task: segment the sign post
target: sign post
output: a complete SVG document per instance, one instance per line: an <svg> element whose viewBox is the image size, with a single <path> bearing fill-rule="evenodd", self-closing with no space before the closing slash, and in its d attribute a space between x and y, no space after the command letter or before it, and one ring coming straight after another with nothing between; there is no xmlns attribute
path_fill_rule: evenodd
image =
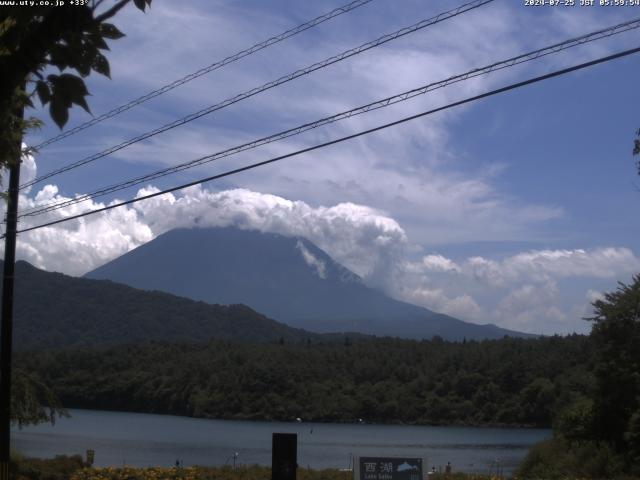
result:
<svg viewBox="0 0 640 480"><path fill-rule="evenodd" d="M297 434L293 433L273 433L272 440L272 480L296 480L297 458Z"/></svg>
<svg viewBox="0 0 640 480"><path fill-rule="evenodd" d="M423 458L395 457L358 457L354 464L354 480L423 480Z"/></svg>

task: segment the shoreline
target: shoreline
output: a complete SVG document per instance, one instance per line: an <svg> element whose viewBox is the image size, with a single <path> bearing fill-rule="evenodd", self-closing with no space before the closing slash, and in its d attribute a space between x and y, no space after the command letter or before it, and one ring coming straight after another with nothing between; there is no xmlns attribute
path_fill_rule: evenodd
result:
<svg viewBox="0 0 640 480"><path fill-rule="evenodd" d="M278 423L293 424L356 425L392 426L405 427L435 427L458 428L497 429L515 429L542 430L551 430L551 425L546 426L542 426L527 424L485 424L463 423L441 423L437 424L429 423L383 422L362 421L318 420L309 420L285 419L243 416L227 417L189 416L172 413L111 409L103 407L99 408L87 407L65 406L66 411L74 410L78 410L90 412L105 412L123 414L150 415L156 415L186 419L219 421L240 422ZM65 420L61 416L56 421Z"/></svg>

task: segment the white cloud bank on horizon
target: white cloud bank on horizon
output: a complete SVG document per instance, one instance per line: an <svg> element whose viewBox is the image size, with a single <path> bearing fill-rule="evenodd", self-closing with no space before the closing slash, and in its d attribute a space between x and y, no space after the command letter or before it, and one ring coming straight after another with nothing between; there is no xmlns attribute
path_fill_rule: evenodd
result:
<svg viewBox="0 0 640 480"><path fill-rule="evenodd" d="M438 254L426 255L418 262L407 262L399 272L400 278L395 283L397 289L395 295L409 302L420 304L451 315L478 322L490 320L499 325L535 333L554 331L570 332L573 327L584 332L586 323L579 329L579 320L590 315L590 306L593 301L602 297L602 293L585 286L577 299L575 293L568 295L562 282L569 278L574 282L592 282L611 281L614 288L616 280L622 280L640 271L640 259L627 247L601 247L587 250L583 249L531 250L497 260L477 256L469 257L459 263Z"/></svg>
<svg viewBox="0 0 640 480"><path fill-rule="evenodd" d="M307 238L363 278L369 284L383 289L398 298L470 321L481 323L491 322L502 326L536 333L554 331L564 333L580 329L578 320L588 312L588 304L602 294L592 287L585 287L578 302L569 303L563 296L563 279L618 280L640 271L640 259L627 247L561 250L531 250L497 260L476 256L457 261L435 253L425 255L417 261L409 259L409 253L414 249L400 224L383 211L350 202L314 207L303 201L292 201L279 196L241 189L214 192L197 185L176 194L167 194L129 206L21 234L18 243L18 257L46 270L81 275L174 228L196 228L229 226ZM23 192L20 201L23 209L65 199L54 185L48 185L35 192ZM20 224L22 228L104 206L95 202L86 202L33 218L25 218ZM23 164L23 182L35 177L36 163L29 158ZM138 190L138 197L158 190L153 186ZM318 265L311 266L320 273Z"/></svg>

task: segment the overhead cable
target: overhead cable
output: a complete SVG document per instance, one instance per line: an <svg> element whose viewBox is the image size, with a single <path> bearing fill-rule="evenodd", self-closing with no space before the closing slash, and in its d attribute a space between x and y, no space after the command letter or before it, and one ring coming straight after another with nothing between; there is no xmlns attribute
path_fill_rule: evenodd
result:
<svg viewBox="0 0 640 480"><path fill-rule="evenodd" d="M475 77L511 67L571 48L634 29L640 28L640 18L639 18L545 47L460 74L358 107L277 133L183 163L143 175L66 200L38 206L21 213L19 217L32 216L41 214L119 191L146 182L227 157L270 143L300 134L309 130L408 100L417 96Z"/></svg>
<svg viewBox="0 0 640 480"><path fill-rule="evenodd" d="M610 61L631 55L640 52L640 47L630 49L577 65L559 70L493 90L414 115L410 116L369 129L320 144L266 160L241 167L170 188L109 205L93 210L19 230L17 233L23 233L51 226L128 205L193 186L233 175L326 147L379 131L448 109L536 83Z"/></svg>
<svg viewBox="0 0 640 480"><path fill-rule="evenodd" d="M34 148L41 149L51 144L75 134L143 103L204 75L209 73L282 41L331 19L369 3L374 0L356 0L343 6L339 7L313 19L234 54L207 66L124 104L43 142Z"/></svg>
<svg viewBox="0 0 640 480"><path fill-rule="evenodd" d="M308 74L404 36L462 14L494 1L495 0L475 0L458 7L381 37L299 70L262 85L186 116L182 118L135 137L90 156L38 177L21 185L21 190L44 180L100 159L134 144L159 134L183 125L192 121L273 88Z"/></svg>

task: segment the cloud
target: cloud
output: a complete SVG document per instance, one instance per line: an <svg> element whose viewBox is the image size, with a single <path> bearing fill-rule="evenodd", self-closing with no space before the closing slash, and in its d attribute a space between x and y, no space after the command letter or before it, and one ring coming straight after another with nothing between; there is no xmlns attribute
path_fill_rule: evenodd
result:
<svg viewBox="0 0 640 480"><path fill-rule="evenodd" d="M296 247L300 252L304 260L309 266L313 268L317 275L322 279L326 279L326 267L325 263L321 260L317 258L306 248L302 242L299 241L296 243Z"/></svg>
<svg viewBox="0 0 640 480"><path fill-rule="evenodd" d="M498 324L506 327L535 333L568 332L579 328L577 321L589 314L590 304L601 295L594 285L587 286L578 299L564 299L566 288L559 284L566 279L594 282L600 279L616 280L640 270L640 259L627 247L607 247L584 249L531 250L496 259L476 256L456 260L437 253L429 253L413 261L408 258L416 252L401 224L382 210L351 202L343 202L328 206L313 206L306 202L239 188L217 191L195 186L176 193L166 194L128 206L21 234L18 243L18 257L45 269L80 275L127 252L174 228L198 228L231 226L306 238L363 278L367 284L383 289L395 297L469 321ZM22 228L64 218L91 209L100 208L108 204L90 201L34 217L25 217L21 222ZM47 185L36 191L22 191L20 200L21 210L67 199L55 185ZM300 243L296 246L304 259L322 279L326 266ZM34 178L37 166L31 157L24 160L24 179ZM138 197L159 191L150 185L137 191Z"/></svg>
<svg viewBox="0 0 640 480"><path fill-rule="evenodd" d="M595 302L596 301L601 300L604 298L604 294L601 292L596 291L591 289L589 289L586 294L586 300L591 304Z"/></svg>
<svg viewBox="0 0 640 480"><path fill-rule="evenodd" d="M477 158L463 166L452 127L467 107L435 115L332 148L234 177L224 188L240 187L253 192L269 192L281 198L296 198L310 206L343 204L364 205L393 218L411 232L413 243L443 244L466 241L535 239L545 236L541 224L565 216L563 207L550 203L531 202L505 193L495 182L496 159ZM522 9L490 5L382 46L201 119L116 153L113 158L124 172L133 165L141 169L173 165L365 103L481 66L524 50ZM128 36L112 44L111 59L114 84L89 76L96 113L120 103L295 25L305 14L312 18L327 9L318 4L299 5L294 20L262 6L258 9L223 1L194 3L186 7L160 3L144 16L134 8L124 10L117 20ZM90 142L79 141L75 149L111 145L256 86L371 39L380 34L415 22L416 7L424 18L450 8L445 1L427 7L415 2L401 8L372 4L196 80L92 130ZM477 93L521 75L523 68L518 67L443 89L405 103L364 115L198 169L195 176L288 152L351 133ZM50 163L77 153L62 143L41 152ZM102 175L86 175L82 190L101 188ZM376 262L378 284L383 286L390 267ZM352 258L352 268L367 272L368 262ZM67 197L76 190L61 182L58 190ZM559 22L544 30L558 36ZM148 55L161 50L162 55Z"/></svg>
<svg viewBox="0 0 640 480"><path fill-rule="evenodd" d="M303 201L291 201L279 196L242 189L234 189L215 192L196 186L174 194L167 194L137 203L129 207L122 207L71 221L21 234L18 243L18 256L39 267L76 275L80 275L174 228L232 226L307 238L350 269L374 283L379 279L387 279L389 270L400 256L407 242L406 234L397 222L380 210L347 202L327 207L313 207ZM65 218L88 210L101 208L109 204L88 201L34 217L23 217L20 226L24 228ZM20 198L21 211L55 202L67 200L54 185L46 185L32 195L25 191ZM138 190L137 197L158 191L154 186Z"/></svg>
<svg viewBox="0 0 640 480"><path fill-rule="evenodd" d="M422 264L428 271L451 272L460 272L460 267L456 263L451 260L440 255L427 255L422 258Z"/></svg>
<svg viewBox="0 0 640 480"><path fill-rule="evenodd" d="M584 277L605 278L617 278L622 274L632 273L640 269L640 260L630 249L622 247L604 247L587 250L582 249L566 250L541 250L524 252L506 258L499 262L488 260L481 257L470 258L466 263L469 274L480 281L485 281L495 286L503 286L506 282L527 279L543 282L552 278Z"/></svg>
<svg viewBox="0 0 640 480"><path fill-rule="evenodd" d="M301 236L310 240L353 271L375 283L383 278L392 266L391 262L400 255L407 241L405 232L398 223L380 210L347 202L328 207L323 206L313 207L303 201L291 201L279 196L242 189L236 189L214 192L198 187L192 187L179 196L169 194L136 204L134 209L157 235L172 228L198 226L202 227L230 225L291 236ZM139 195L157 190L152 189L141 189Z"/></svg>
<svg viewBox="0 0 640 480"><path fill-rule="evenodd" d="M606 247L591 249L530 250L499 259L474 256L458 261L436 253L424 255L417 261L408 260L411 245L405 231L396 220L382 210L351 202L343 202L330 206L313 206L303 201L292 201L281 196L242 189L213 191L196 185L178 193L166 194L125 207L21 234L18 243L18 256L42 268L80 275L174 228L231 226L306 238L359 275L370 285L381 288L398 298L467 320L482 323L492 322L511 328L539 333L539 328L551 331L570 331L577 316L583 316L598 293L592 287L583 294L583 300L570 306L563 300L558 282L566 278L615 279L640 270L640 260L630 249L622 247ZM48 213L40 217L27 217L20 223L23 228L102 207L103 203L90 201ZM55 185L45 185L39 191L21 193L21 204L24 209L66 199ZM297 247L305 261L323 278L326 267L300 243ZM32 158L25 158L24 179L35 178L36 164ZM137 197L159 191L150 185L138 191Z"/></svg>
<svg viewBox="0 0 640 480"><path fill-rule="evenodd" d="M31 181L36 178L37 168L35 160L32 155L23 155L22 160L20 171L20 183L26 183ZM24 189L25 193L31 192L31 187L27 187L29 188ZM22 143L22 149L28 148L26 144ZM9 178L3 171L2 178Z"/></svg>
<svg viewBox="0 0 640 480"><path fill-rule="evenodd" d="M480 323L484 323L487 317L487 313L476 301L470 294L463 294L456 296L448 296L443 289L439 288L430 289L428 288L417 288L415 289L409 289L399 294L408 302L427 307L432 310L459 318Z"/></svg>
<svg viewBox="0 0 640 480"><path fill-rule="evenodd" d="M535 333L565 333L588 330L588 325L581 320L591 314L593 301L602 298L602 294L586 285L614 285L617 280L625 278L640 270L640 259L630 249L622 247L604 247L589 249L532 250L498 259L490 259L479 256L474 256L458 262L438 254L425 255L419 261L405 262L396 270L394 295L404 300L464 319L481 323L495 323L508 328ZM567 280L569 285L560 285Z"/></svg>
<svg viewBox="0 0 640 480"><path fill-rule="evenodd" d="M555 283L550 282L540 285L525 284L514 290L505 296L498 305L495 313L503 325L508 325L512 328L537 333L552 333L543 329L547 323L560 324L565 323L569 317L558 307L560 293ZM536 325L541 331L535 332Z"/></svg>
<svg viewBox="0 0 640 480"><path fill-rule="evenodd" d="M492 287L501 287L505 285L505 281L503 273L499 263L495 261L478 256L474 256L467 259L465 263L465 272L472 278L480 283L485 283Z"/></svg>
<svg viewBox="0 0 640 480"><path fill-rule="evenodd" d="M571 308L584 308L587 290L606 291L600 280L615 280L640 268L633 250L621 247L532 250L509 256L484 257L468 251L463 258L448 258L435 252L416 259L414 250L474 241L550 240L571 237L570 227L553 228L559 218L571 223L571 205L555 197L529 195L507 175L517 162L500 157L500 149L463 151L461 145L477 124L460 122L472 106L453 109L365 137L231 178L216 190L199 187L20 236L18 255L44 268L79 275L150 240L171 228L230 225L308 238L370 283L399 297L469 320L517 326L539 333L539 321L565 332L573 328ZM540 10L495 3L314 73L172 131L116 153L101 170L57 178L56 183L22 194L24 208L71 197L73 191L90 191L128 177L211 153L411 88L614 23L623 14L614 9ZM253 6L217 0L194 2L188 6L159 3L145 16L133 8L123 10L117 22L128 36L109 45L114 82L94 76L88 78L93 110L98 114L326 11L320 3L300 2L294 11L276 12L272 2ZM42 150L37 161L53 168L129 138L369 40L380 34L415 22L418 9L424 18L450 7L446 1L432 2L426 9L422 2L409 0L401 5L379 1L194 81L98 127ZM353 118L186 173L196 177L300 149L445 104L589 56L610 51L629 40L627 34L443 89L398 105ZM106 205L100 202L89 202L37 218L22 220L24 227ZM495 109L481 120L495 125L496 143L509 143L500 130L501 104L496 100ZM565 299L566 279L589 282L571 302ZM36 175L32 159L23 166L23 181ZM550 302L546 311L535 305L535 299ZM158 185L142 188L137 195L157 190ZM47 126L39 136L60 133ZM89 118L80 112L71 123ZM523 29L536 34L521 36Z"/></svg>

